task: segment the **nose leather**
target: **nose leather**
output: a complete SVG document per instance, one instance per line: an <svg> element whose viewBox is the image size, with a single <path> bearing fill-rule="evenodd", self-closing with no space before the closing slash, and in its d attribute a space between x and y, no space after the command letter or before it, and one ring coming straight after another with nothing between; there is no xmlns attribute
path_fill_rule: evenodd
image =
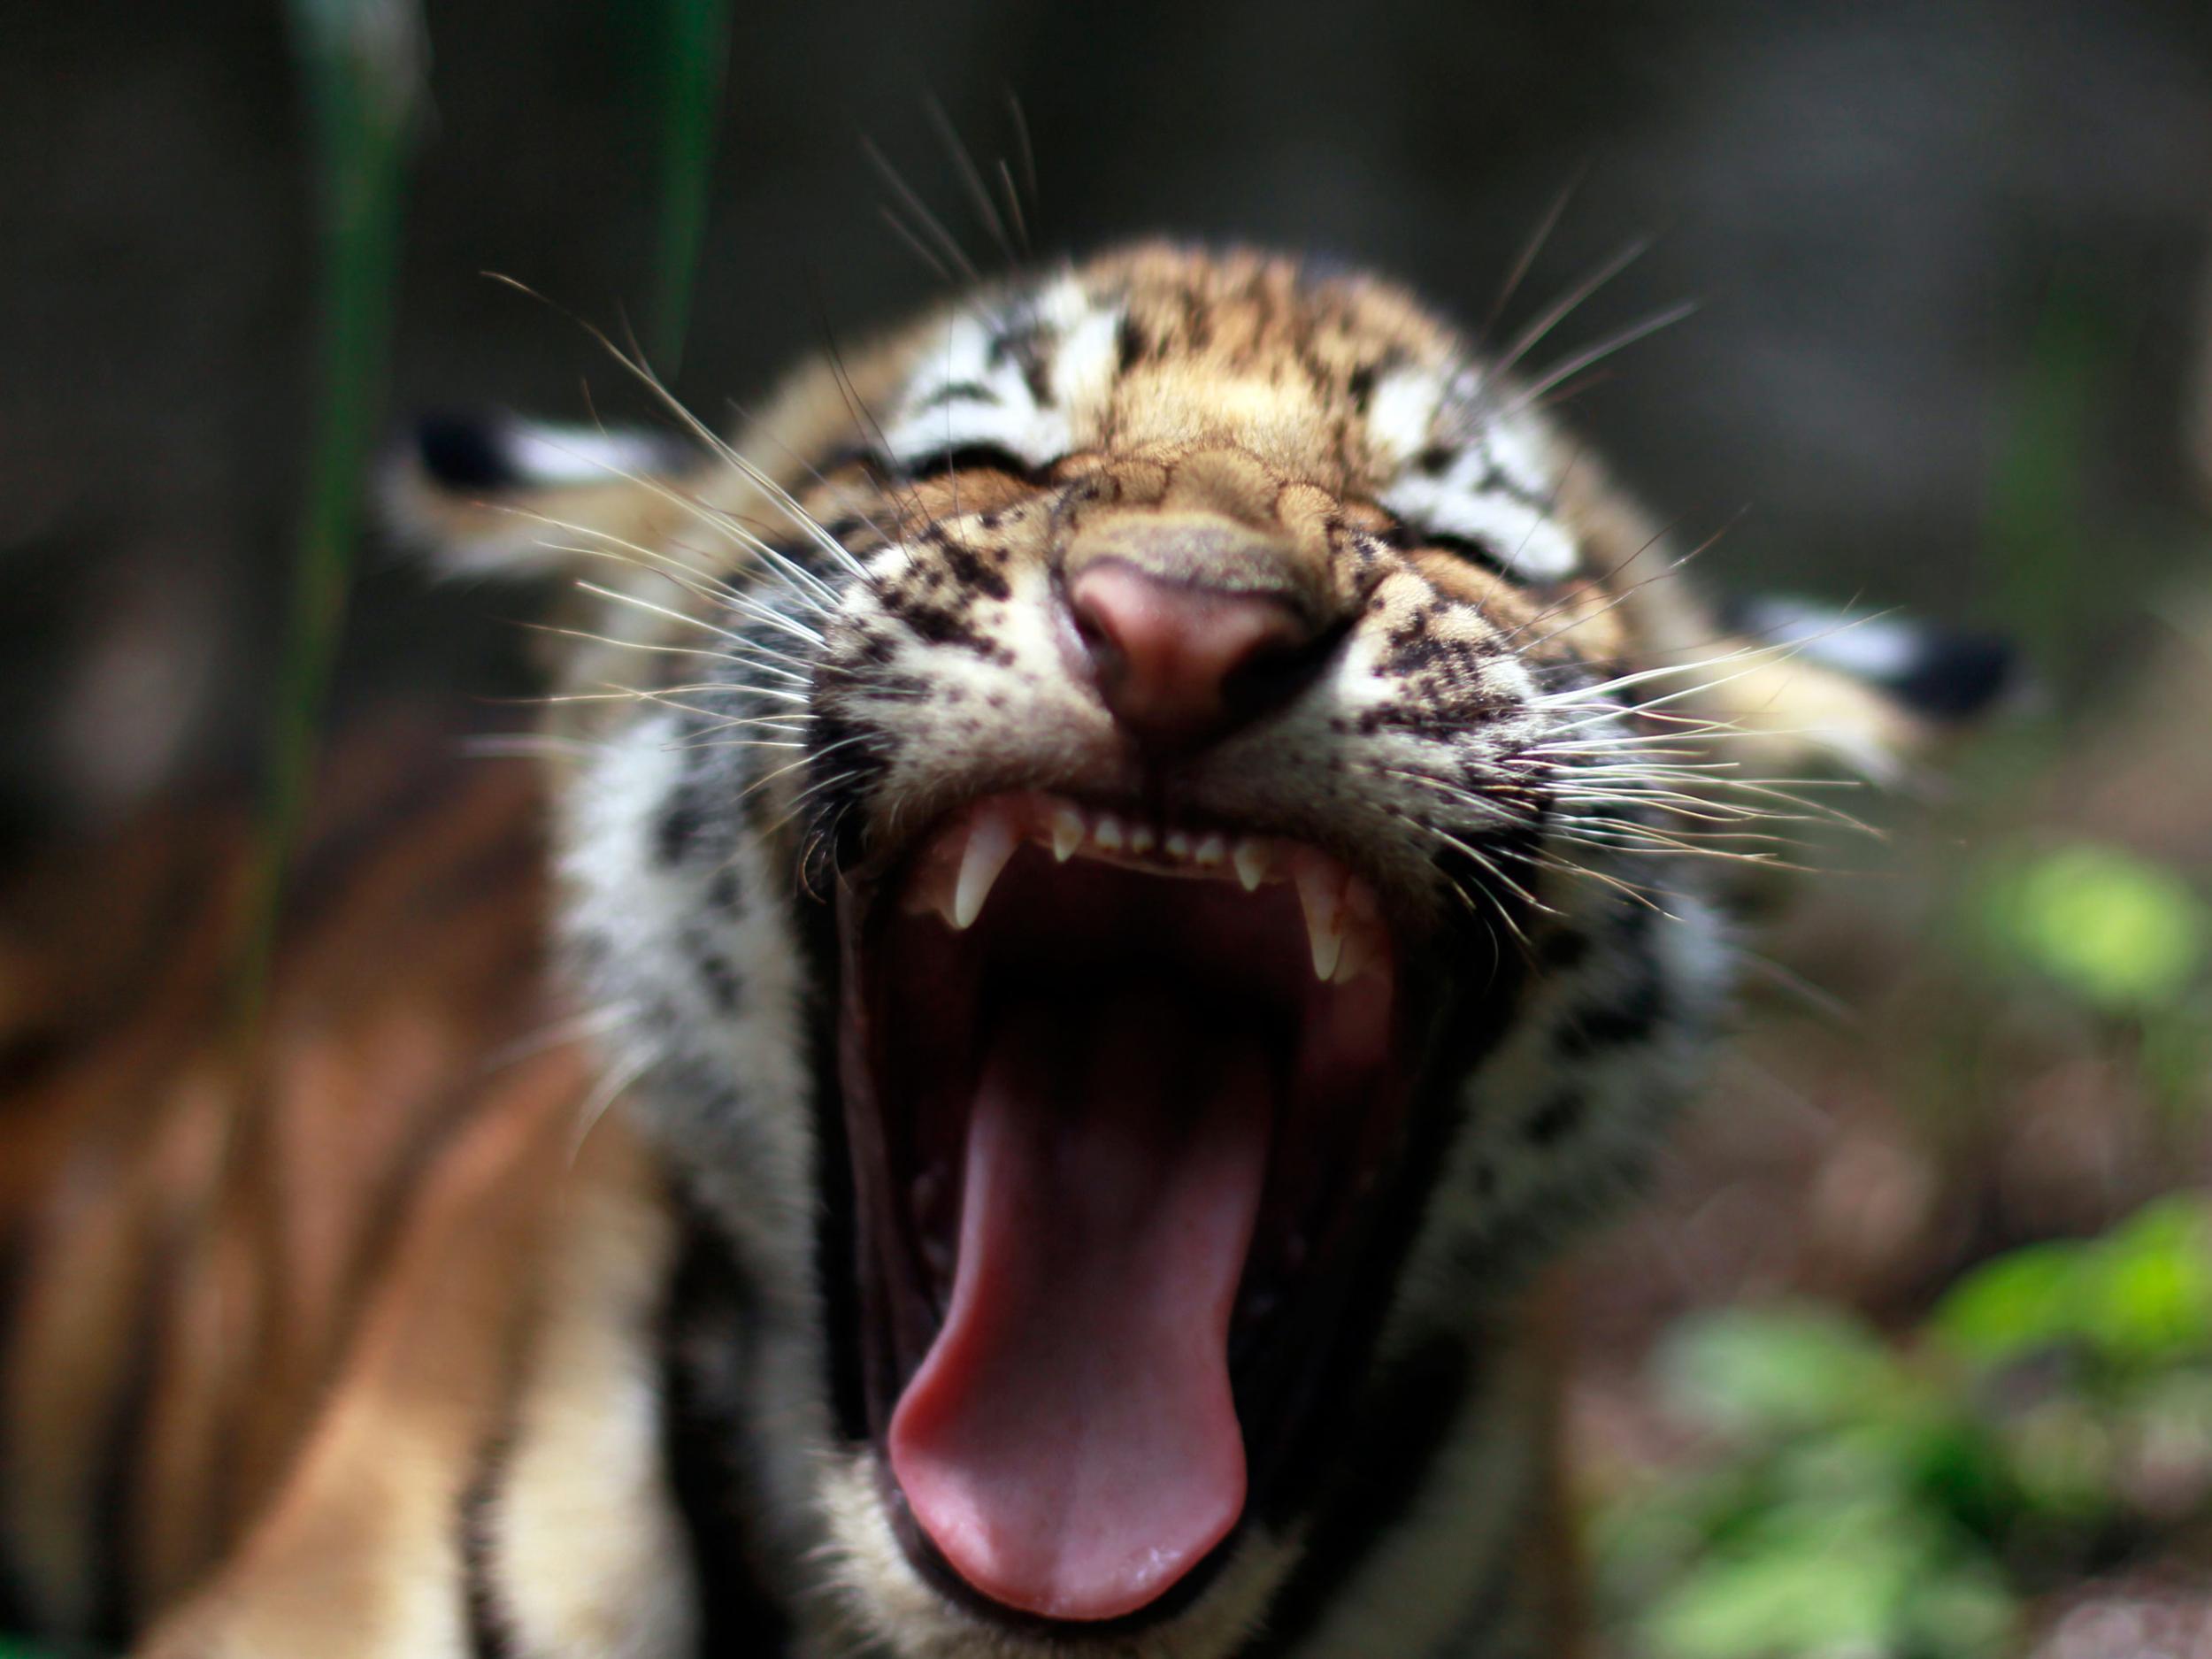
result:
<svg viewBox="0 0 2212 1659"><path fill-rule="evenodd" d="M1094 684L1118 724L1146 748L1185 749L1214 741L1279 703L1293 687L1286 674L1317 637L1317 629L1296 606L1279 595L1219 588L1160 576L1111 557L1088 564L1068 581L1068 605L1090 660Z"/></svg>

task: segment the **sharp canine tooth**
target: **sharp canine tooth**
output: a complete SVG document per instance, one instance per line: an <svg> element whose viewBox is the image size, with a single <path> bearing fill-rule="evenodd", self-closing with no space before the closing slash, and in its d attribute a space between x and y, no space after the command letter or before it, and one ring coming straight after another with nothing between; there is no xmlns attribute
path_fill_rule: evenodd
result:
<svg viewBox="0 0 2212 1659"><path fill-rule="evenodd" d="M1317 979L1327 984L1334 975L1344 945L1341 879L1336 872L1317 859L1301 858L1295 865L1294 877L1308 928L1313 970Z"/></svg>
<svg viewBox="0 0 2212 1659"><path fill-rule="evenodd" d="M1129 842L1130 849L1134 854L1146 854L1153 849L1156 840L1155 831L1148 825L1140 824L1132 828Z"/></svg>
<svg viewBox="0 0 2212 1659"><path fill-rule="evenodd" d="M965 930L978 918L995 883L1015 849L1018 840L1003 812L987 810L979 813L972 827L960 868L954 900L952 923L956 929Z"/></svg>
<svg viewBox="0 0 2212 1659"><path fill-rule="evenodd" d="M1051 848L1056 862L1065 863L1079 847L1087 833L1082 815L1071 806L1055 807L1051 819Z"/></svg>
<svg viewBox="0 0 2212 1659"><path fill-rule="evenodd" d="M1110 851L1118 851L1122 849L1125 840L1123 827L1119 820L1111 814L1101 814L1093 830L1093 838L1098 846Z"/></svg>
<svg viewBox="0 0 2212 1659"><path fill-rule="evenodd" d="M1374 926L1356 918L1343 930L1343 949L1331 978L1331 983L1340 986L1349 984L1370 968L1380 955L1379 941Z"/></svg>
<svg viewBox="0 0 2212 1659"><path fill-rule="evenodd" d="M1247 892L1255 891L1270 872L1272 859L1264 842L1248 838L1238 841L1233 854L1233 860L1239 880Z"/></svg>
<svg viewBox="0 0 2212 1659"><path fill-rule="evenodd" d="M1164 840L1164 849L1168 856L1179 861L1187 861L1192 857L1193 848L1191 839L1186 832L1178 830L1169 832Z"/></svg>
<svg viewBox="0 0 2212 1659"><path fill-rule="evenodd" d="M1225 840L1218 834L1210 833L1200 838L1193 849L1192 857L1200 866L1211 866L1220 864L1226 856L1227 850Z"/></svg>

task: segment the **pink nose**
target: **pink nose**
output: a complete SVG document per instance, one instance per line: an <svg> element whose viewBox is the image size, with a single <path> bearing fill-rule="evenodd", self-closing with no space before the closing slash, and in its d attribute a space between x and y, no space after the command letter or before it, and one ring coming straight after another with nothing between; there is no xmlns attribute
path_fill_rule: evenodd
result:
<svg viewBox="0 0 2212 1659"><path fill-rule="evenodd" d="M1143 745L1163 749L1187 749L1215 740L1287 699L1302 681L1302 667L1318 631L1291 604L1280 597L1179 583L1147 574L1120 559L1105 558L1087 565L1069 584L1069 606L1088 653L1099 693L1117 721Z"/></svg>

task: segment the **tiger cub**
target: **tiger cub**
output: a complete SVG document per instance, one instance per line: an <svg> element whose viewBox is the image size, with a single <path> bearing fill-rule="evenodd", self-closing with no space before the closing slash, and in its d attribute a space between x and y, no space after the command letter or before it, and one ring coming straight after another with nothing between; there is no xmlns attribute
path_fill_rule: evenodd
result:
<svg viewBox="0 0 2212 1659"><path fill-rule="evenodd" d="M564 585L549 730L554 929L591 1077L439 1143L473 1159L411 1253L404 1297L365 1298L266 1492L143 1639L157 1655L1133 1656L1198 1659L1558 1654L1574 1642L1554 1440L1553 1333L1571 1320L1535 1271L1632 1185L1698 1074L1729 997L1732 947L1709 874L1758 839L1809 750L1879 774L1924 735L1913 700L1956 665L1933 634L1886 623L1834 632L1781 613L1781 647L1725 626L1539 394L1393 285L1271 255L1148 245L979 289L846 360L812 363L727 443L483 421L433 425L385 486L393 520L450 568Z"/></svg>

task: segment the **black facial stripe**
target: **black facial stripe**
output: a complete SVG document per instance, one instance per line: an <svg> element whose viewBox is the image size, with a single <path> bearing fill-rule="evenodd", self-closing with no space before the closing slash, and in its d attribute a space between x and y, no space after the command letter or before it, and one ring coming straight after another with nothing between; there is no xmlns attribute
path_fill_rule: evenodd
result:
<svg viewBox="0 0 2212 1659"><path fill-rule="evenodd" d="M939 388L913 406L913 413L922 413L957 403L975 403L995 406L1002 405L1003 401L996 391L983 383L970 381L955 381Z"/></svg>
<svg viewBox="0 0 2212 1659"><path fill-rule="evenodd" d="M1548 516L1554 507L1554 500L1545 493L1524 485L1508 475L1494 462L1486 457L1484 471L1475 481L1471 494L1478 497L1494 495L1501 495L1531 511Z"/></svg>
<svg viewBox="0 0 2212 1659"><path fill-rule="evenodd" d="M687 777L672 791L661 813L656 830L656 847L660 863L670 866L681 863L690 851L703 826L705 813L695 779Z"/></svg>
<svg viewBox="0 0 2212 1659"><path fill-rule="evenodd" d="M1605 1050L1637 1045L1648 1041L1667 1016L1667 996L1658 972L1649 964L1627 988L1605 1002L1588 1003L1574 1011L1563 1022L1555 1035L1555 1048L1563 1056L1578 1059Z"/></svg>
<svg viewBox="0 0 2212 1659"><path fill-rule="evenodd" d="M1117 373L1125 373L1154 353L1156 347L1135 319L1125 311L1120 319L1117 332Z"/></svg>
<svg viewBox="0 0 2212 1659"><path fill-rule="evenodd" d="M994 337L987 351L987 364L995 368L1011 358L1018 364L1025 385L1039 409L1053 406L1048 374L1050 348L1054 342L1045 329L1034 323L1025 323Z"/></svg>
<svg viewBox="0 0 2212 1659"><path fill-rule="evenodd" d="M1571 1134L1582 1120L1588 1102L1580 1092L1571 1087L1563 1087L1548 1097L1526 1122L1524 1133L1530 1145L1540 1148L1553 1146Z"/></svg>
<svg viewBox="0 0 2212 1659"><path fill-rule="evenodd" d="M737 1011L743 983L736 968L703 928L695 925L686 930L683 943L718 1010L726 1015Z"/></svg>
<svg viewBox="0 0 2212 1659"><path fill-rule="evenodd" d="M684 1243L659 1329L664 1466L681 1522L696 1589L700 1655L779 1654L790 1640L790 1618L748 1565L757 1555L756 1541L745 1523L745 1488L741 1469L750 1455L739 1402L721 1397L685 1361L693 1343L742 1353L742 1331L758 1321L757 1293L713 1224L678 1194Z"/></svg>
<svg viewBox="0 0 2212 1659"><path fill-rule="evenodd" d="M740 910L743 902L743 886L736 864L726 862L717 870L709 887L709 901L719 910L734 913Z"/></svg>
<svg viewBox="0 0 2212 1659"><path fill-rule="evenodd" d="M505 1432L488 1440L479 1456L477 1470L457 1503L456 1516L470 1659L513 1659L512 1622L494 1576L491 1513L498 1490L509 1467L510 1446Z"/></svg>

